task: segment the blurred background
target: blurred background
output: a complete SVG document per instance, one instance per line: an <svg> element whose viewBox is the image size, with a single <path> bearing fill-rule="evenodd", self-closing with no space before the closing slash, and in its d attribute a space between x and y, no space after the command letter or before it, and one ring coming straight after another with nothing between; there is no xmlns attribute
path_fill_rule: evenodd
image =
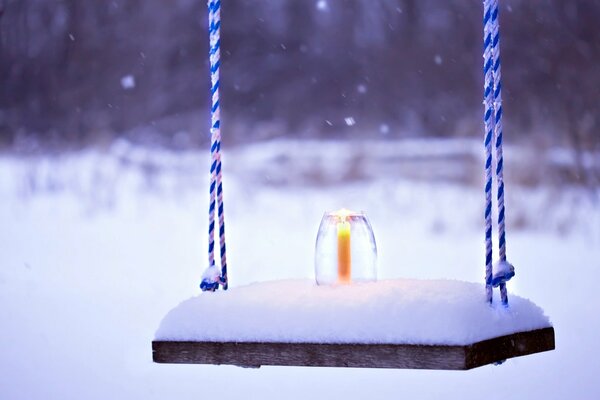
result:
<svg viewBox="0 0 600 400"><path fill-rule="evenodd" d="M424 136L477 136L481 135L482 49L481 12L479 2L460 0L441 2L433 0L380 0L373 2L350 0L303 1L231 0L223 3L223 62L222 99L226 140L233 144L274 137L355 138L390 138ZM168 1L116 0L98 2L30 0L0 0L0 132L3 147L33 146L69 148L98 144L122 137L153 145L183 147L205 145L208 90L206 8L203 1L185 0ZM597 66L600 61L600 1L565 2L558 0L504 0L502 18L502 52L508 137L514 142L527 139L598 150L598 132L600 77ZM356 121L351 127L343 122L349 115Z"/></svg>
<svg viewBox="0 0 600 400"><path fill-rule="evenodd" d="M510 294L531 298L549 315L557 330L557 350L458 375L436 371L380 371L291 368L250 370L222 367L153 365L149 345L164 313L186 298L197 295L200 276L206 265L209 149L209 86L206 2L194 0L0 0L0 398L7 399L197 398L199 389L218 383L220 398L386 397L479 399L484 391L489 398L600 398L599 363L588 355L600 352L597 334L600 324L595 281L600 265L600 0L500 0L508 254L518 273L509 285ZM343 207L367 211L379 246L379 278L446 278L483 282L483 140L482 3L474 0L222 0L221 92L224 184L230 287L271 279L313 278L314 241L322 212ZM489 391L500 382L511 382L507 391Z"/></svg>

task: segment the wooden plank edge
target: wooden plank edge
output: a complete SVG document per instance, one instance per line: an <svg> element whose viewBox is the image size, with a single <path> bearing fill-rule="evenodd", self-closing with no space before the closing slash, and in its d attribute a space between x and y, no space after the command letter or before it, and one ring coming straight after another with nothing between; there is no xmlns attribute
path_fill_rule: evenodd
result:
<svg viewBox="0 0 600 400"><path fill-rule="evenodd" d="M218 342L180 342L154 341L153 346L153 361L159 363L182 363L224 365L232 365L255 368L265 365L280 366L306 366L329 367L431 369L465 369L465 353L464 346L445 346L378 344L334 344L300 343Z"/></svg>
<svg viewBox="0 0 600 400"><path fill-rule="evenodd" d="M486 340L475 343L466 347L466 369L476 368L481 366L499 362L512 358L524 356L542 352L550 351L555 349L555 334L553 326L529 331L519 332L512 334Z"/></svg>
<svg viewBox="0 0 600 400"><path fill-rule="evenodd" d="M161 363L232 365L259 369L261 365L374 368L461 370L470 369L516 357L555 349L554 329L550 327L526 332L520 332L463 346L437 345L371 344L268 343L254 342L204 342L182 341L152 341L153 362Z"/></svg>

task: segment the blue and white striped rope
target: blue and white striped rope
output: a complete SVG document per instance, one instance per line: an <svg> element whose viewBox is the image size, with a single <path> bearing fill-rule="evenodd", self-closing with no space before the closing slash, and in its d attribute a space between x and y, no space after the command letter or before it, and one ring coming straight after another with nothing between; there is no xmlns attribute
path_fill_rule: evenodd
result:
<svg viewBox="0 0 600 400"><path fill-rule="evenodd" d="M219 228L219 240L221 260L221 270L216 279L205 280L205 277L215 277L213 273L205 273L200 287L204 290L216 290L220 283L226 291L228 286L224 218L221 152L220 111L219 98L220 74L220 28L221 22L220 18L221 0L208 0L209 39L210 47L209 53L211 82L211 150L209 221L209 242L208 253L209 268L215 268L215 210L218 214Z"/></svg>
<svg viewBox="0 0 600 400"><path fill-rule="evenodd" d="M494 93L494 131L496 140L495 144L496 152L497 201L498 213L499 256L500 262L506 262L505 212L504 200L503 157L503 133L502 116L503 112L502 105L502 93L500 47L499 18L499 13L498 0L493 0L491 9L492 31L492 51L493 71ZM499 286L500 288L501 300L504 305L508 305L508 298L506 285L503 281Z"/></svg>
<svg viewBox="0 0 600 400"><path fill-rule="evenodd" d="M484 137L485 151L485 210L484 214L485 220L485 268L486 298L489 303L492 303L493 292L491 283L492 277L492 264L493 258L492 235L492 145L494 131L493 100L493 75L492 70L493 66L492 55L492 20L491 15L492 11L491 6L492 0L484 0L484 16L483 20L484 28L484 49L483 53L484 63L484 119L485 133Z"/></svg>
<svg viewBox="0 0 600 400"><path fill-rule="evenodd" d="M487 301L492 303L492 288L499 285L502 305L508 306L506 283L514 274L514 267L507 262L506 256L505 218L503 164L504 164L502 142L503 138L502 115L503 115L501 89L502 89L501 76L499 23L499 9L498 0L484 0L484 19L484 99L485 151L486 155L485 166L485 193L486 197L485 216L486 272L486 293ZM496 163L496 177L498 188L497 195L499 247L499 262L493 266L492 231L492 141L495 137Z"/></svg>

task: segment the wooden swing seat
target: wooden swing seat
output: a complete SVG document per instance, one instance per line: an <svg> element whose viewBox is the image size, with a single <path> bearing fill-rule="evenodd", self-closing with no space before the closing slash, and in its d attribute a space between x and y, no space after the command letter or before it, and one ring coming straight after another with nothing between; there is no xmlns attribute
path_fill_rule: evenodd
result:
<svg viewBox="0 0 600 400"><path fill-rule="evenodd" d="M214 293L207 293L185 301L171 311L163 320L152 343L153 362L160 363L230 365L252 368L263 366L296 366L460 370L466 370L512 358L555 349L554 329L541 309L528 300L513 295L510 310L498 304L491 307L485 303L483 285L461 281L400 279L339 287L319 287L309 281L284 281L266 282Z"/></svg>
<svg viewBox="0 0 600 400"><path fill-rule="evenodd" d="M152 341L153 361L159 363L230 365L249 368L258 368L262 366L292 366L413 369L448 370L467 370L489 364L501 362L507 359L551 350L555 348L554 328L550 327L526 332L520 332L466 345L365 344L303 343L217 342L167 341Z"/></svg>

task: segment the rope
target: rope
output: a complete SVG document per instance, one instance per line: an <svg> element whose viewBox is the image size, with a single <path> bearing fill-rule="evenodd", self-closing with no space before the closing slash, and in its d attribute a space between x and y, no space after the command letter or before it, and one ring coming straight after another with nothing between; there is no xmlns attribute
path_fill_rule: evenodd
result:
<svg viewBox="0 0 600 400"><path fill-rule="evenodd" d="M484 117L485 133L484 137L485 153L485 199L486 199L484 216L485 220L485 267L486 299L491 304L493 295L491 282L492 278L492 261L493 257L492 240L492 220L491 216L492 206L492 141L494 132L493 103L492 42L492 35L491 0L484 0L484 17L483 21L484 25L484 49L483 53L484 63Z"/></svg>
<svg viewBox="0 0 600 400"><path fill-rule="evenodd" d="M503 149L502 145L503 137L502 114L503 114L501 88L502 90L501 75L500 49L499 16L498 0L493 0L491 16L492 22L492 50L493 70L494 92L494 108L495 112L494 121L494 132L496 139L495 145L496 153L496 174L498 191L497 192L498 221L499 253L499 258L501 262L506 262L505 218L504 191L503 168ZM508 305L508 299L505 281L500 284L501 301L503 305Z"/></svg>
<svg viewBox="0 0 600 400"><path fill-rule="evenodd" d="M211 84L211 151L209 221L209 226L208 230L209 236L208 256L209 266L202 278L201 289L215 291L221 284L226 291L228 286L225 235L221 153L220 110L219 100L220 46L220 28L221 24L220 15L221 0L208 0L209 38L210 47L209 52ZM215 265L215 208L218 214L220 254L221 258L221 269L219 274Z"/></svg>
<svg viewBox="0 0 600 400"><path fill-rule="evenodd" d="M498 0L484 0L484 100L485 150L486 154L485 169L485 193L486 197L485 218L486 266L486 297L488 302L492 303L492 293L493 287L499 286L502 304L508 307L508 298L506 286L506 282L515 275L514 268L506 259L505 217L503 167L504 161L502 143L503 137L502 114L503 116L501 89L502 89L501 76L499 21L499 13ZM497 195L499 248L499 262L492 265L493 254L492 243L492 221L491 217L492 203L492 140L495 136L496 166L495 174L498 188Z"/></svg>

